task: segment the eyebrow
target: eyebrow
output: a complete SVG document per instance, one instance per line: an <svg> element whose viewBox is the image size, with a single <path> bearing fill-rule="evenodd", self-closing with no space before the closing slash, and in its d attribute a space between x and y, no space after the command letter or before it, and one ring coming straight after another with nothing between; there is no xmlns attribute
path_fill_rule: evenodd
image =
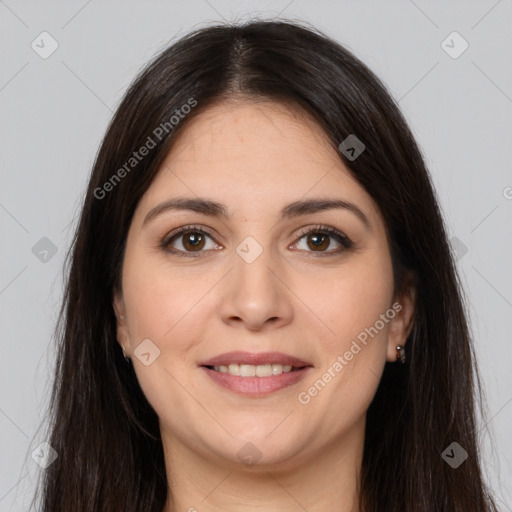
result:
<svg viewBox="0 0 512 512"><path fill-rule="evenodd" d="M175 198L166 201L152 208L145 217L143 222L143 226L162 214L169 211L179 211L184 210L219 218L229 219L231 216L226 205L210 200L203 198ZM284 206L280 213L280 220L290 219L303 215L315 213L335 209L344 209L354 214L364 223L367 228L371 228L368 218L362 210L354 204L341 199L317 198L295 201Z"/></svg>

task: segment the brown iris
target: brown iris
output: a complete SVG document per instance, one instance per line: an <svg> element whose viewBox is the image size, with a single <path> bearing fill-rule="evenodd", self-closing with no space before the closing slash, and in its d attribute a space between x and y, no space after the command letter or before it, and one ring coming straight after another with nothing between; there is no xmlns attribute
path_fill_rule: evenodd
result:
<svg viewBox="0 0 512 512"><path fill-rule="evenodd" d="M193 251L200 250L204 247L205 239L204 235L200 233L196 232L190 232L183 236L183 246L186 248L184 249Z"/></svg>
<svg viewBox="0 0 512 512"><path fill-rule="evenodd" d="M318 233L314 233L307 236L308 246L312 249L327 249L329 246L329 236L325 234ZM313 245L309 244L311 240Z"/></svg>

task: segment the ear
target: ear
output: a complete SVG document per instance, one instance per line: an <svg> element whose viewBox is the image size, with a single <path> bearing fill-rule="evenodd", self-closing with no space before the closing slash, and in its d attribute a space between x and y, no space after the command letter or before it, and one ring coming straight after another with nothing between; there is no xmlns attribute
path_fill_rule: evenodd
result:
<svg viewBox="0 0 512 512"><path fill-rule="evenodd" d="M407 284L402 287L402 291L396 295L391 309L395 311L395 315L389 323L388 335L387 362L396 362L396 345L406 346L406 341L412 329L414 321L414 316L416 301L416 288L413 278L407 278Z"/></svg>
<svg viewBox="0 0 512 512"><path fill-rule="evenodd" d="M116 318L116 337L118 342L126 354L129 356L130 352L129 331L127 326L126 317L126 313L123 295L120 290L115 289L113 295L113 306Z"/></svg>

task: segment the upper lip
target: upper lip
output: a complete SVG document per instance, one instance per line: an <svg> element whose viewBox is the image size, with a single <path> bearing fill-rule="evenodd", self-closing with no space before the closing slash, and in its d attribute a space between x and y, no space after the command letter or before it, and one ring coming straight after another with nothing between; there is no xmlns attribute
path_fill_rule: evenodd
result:
<svg viewBox="0 0 512 512"><path fill-rule="evenodd" d="M293 356L279 352L270 352L254 353L242 351L232 351L214 357L208 360L199 363L200 366L217 366L233 364L261 365L268 364L275 364L288 365L300 368L306 366L312 366L310 363Z"/></svg>

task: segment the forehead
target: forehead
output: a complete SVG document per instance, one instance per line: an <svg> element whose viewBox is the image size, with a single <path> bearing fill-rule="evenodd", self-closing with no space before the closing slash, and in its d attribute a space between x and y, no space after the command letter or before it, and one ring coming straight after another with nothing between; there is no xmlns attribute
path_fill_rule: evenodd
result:
<svg viewBox="0 0 512 512"><path fill-rule="evenodd" d="M147 210L157 203L173 197L190 196L210 197L229 206L231 211L242 211L257 214L275 207L276 211L282 204L314 196L334 197L358 202L360 206L368 211L369 218L378 214L372 199L350 173L324 131L308 113L275 102L265 101L238 101L218 103L206 109L190 120L180 133L157 175L141 201L141 208Z"/></svg>
<svg viewBox="0 0 512 512"><path fill-rule="evenodd" d="M213 161L220 157L224 160L228 149L230 161L247 159L257 153L260 160L265 160L268 154L278 160L293 159L292 152L298 153L296 158L304 157L307 152L308 159L335 160L339 158L324 131L305 110L268 100L235 100L216 103L193 117L177 138L168 156L172 160L184 160L191 157Z"/></svg>

